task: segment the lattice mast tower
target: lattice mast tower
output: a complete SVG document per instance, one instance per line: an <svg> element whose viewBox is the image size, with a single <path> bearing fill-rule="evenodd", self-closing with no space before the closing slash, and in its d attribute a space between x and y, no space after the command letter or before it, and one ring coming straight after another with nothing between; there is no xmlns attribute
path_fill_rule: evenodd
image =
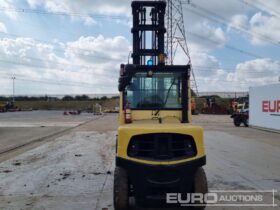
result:
<svg viewBox="0 0 280 210"><path fill-rule="evenodd" d="M174 61L174 59L179 48L181 48L182 52L185 54L187 63L191 65L191 70L192 82L191 87L196 94L198 95L198 89L194 73L187 43L185 27L184 23L183 4L184 3L190 3L190 0L186 1L176 0L166 0L167 5L167 9L165 19L167 33L166 31L165 48L165 49L167 57L166 61L168 65L173 65Z"/></svg>

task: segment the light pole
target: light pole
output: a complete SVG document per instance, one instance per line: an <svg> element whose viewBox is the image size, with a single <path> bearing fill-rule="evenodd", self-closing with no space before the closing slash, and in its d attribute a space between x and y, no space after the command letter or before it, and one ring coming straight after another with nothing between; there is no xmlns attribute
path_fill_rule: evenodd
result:
<svg viewBox="0 0 280 210"><path fill-rule="evenodd" d="M16 77L14 76L13 75L11 79L13 80L13 102L15 102L15 83Z"/></svg>

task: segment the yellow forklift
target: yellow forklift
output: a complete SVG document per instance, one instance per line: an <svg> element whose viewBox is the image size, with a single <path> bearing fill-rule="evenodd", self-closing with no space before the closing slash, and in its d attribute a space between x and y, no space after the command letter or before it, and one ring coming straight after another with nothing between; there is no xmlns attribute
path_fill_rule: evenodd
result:
<svg viewBox="0 0 280 210"><path fill-rule="evenodd" d="M130 196L135 198L136 206L144 208L173 208L181 207L180 199L175 200L176 195L185 196L190 194L199 193L205 195L208 191L206 175L202 167L206 164L206 159L202 128L191 124L190 65L165 65L164 43L166 30L164 21L166 6L166 1L132 1L133 26L132 30L133 38L133 64L122 64L120 68L119 88L120 100L119 127L116 148L116 166L114 174L114 204L115 210L130 210ZM195 202L189 201L188 206L195 206L199 209L205 209L205 201ZM172 203L169 196L172 192Z"/></svg>

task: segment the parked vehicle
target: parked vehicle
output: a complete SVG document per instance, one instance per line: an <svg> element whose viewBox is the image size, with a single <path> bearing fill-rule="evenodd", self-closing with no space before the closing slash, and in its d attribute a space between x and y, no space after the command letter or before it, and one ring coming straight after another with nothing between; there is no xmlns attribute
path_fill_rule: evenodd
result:
<svg viewBox="0 0 280 210"><path fill-rule="evenodd" d="M231 115L231 118L233 118L233 122L235 126L239 127L242 124L244 124L245 127L248 127L249 125L249 110L247 109L243 109L245 110L241 110L240 112L237 112Z"/></svg>

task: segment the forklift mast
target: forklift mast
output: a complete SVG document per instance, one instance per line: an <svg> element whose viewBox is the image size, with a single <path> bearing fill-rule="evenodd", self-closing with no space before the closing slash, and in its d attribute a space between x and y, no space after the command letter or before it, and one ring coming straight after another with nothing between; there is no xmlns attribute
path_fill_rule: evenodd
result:
<svg viewBox="0 0 280 210"><path fill-rule="evenodd" d="M166 31L165 26L165 19L166 1L132 1L133 25L132 31L133 37L133 51L132 56L133 60L133 64L140 65L153 65L164 64L165 51L164 47L165 35Z"/></svg>
<svg viewBox="0 0 280 210"><path fill-rule="evenodd" d="M180 117L181 123L190 123L190 105L189 101L190 91L189 87L190 69L190 65L165 65L165 36L166 30L165 25L166 5L167 7L166 1L132 1L133 26L131 30L133 37L133 53L132 51L133 64L121 65L120 69L119 90L121 93L120 111L124 111L125 107L129 107L135 113L144 109L147 110L156 110L154 113L158 116L159 112L158 110L165 110L165 113L175 111L180 111ZM168 101L171 90L177 83L178 88L177 95L175 94L177 98L174 107L166 105ZM147 73L147 77L154 78L152 79L153 89L148 90L148 79L134 76L138 72ZM134 88L130 89L130 95L131 101L127 101L128 96L125 88L130 85L133 78ZM143 104L146 100L144 99L151 91L152 93L149 99L154 104L160 104L156 106ZM175 78L164 78L168 73L182 76ZM135 87L141 88L141 91L134 91ZM125 122L121 117L120 122ZM158 75L161 79L156 79ZM161 100L161 103L156 102Z"/></svg>

